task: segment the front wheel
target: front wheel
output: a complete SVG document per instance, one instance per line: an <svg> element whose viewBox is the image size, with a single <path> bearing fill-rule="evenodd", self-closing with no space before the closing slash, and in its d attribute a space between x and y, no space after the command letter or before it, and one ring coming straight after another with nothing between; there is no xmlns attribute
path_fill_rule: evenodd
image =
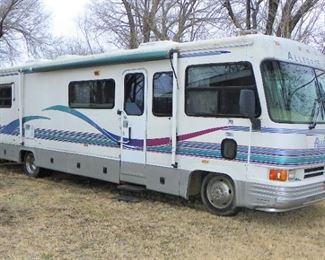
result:
<svg viewBox="0 0 325 260"><path fill-rule="evenodd" d="M40 169L39 167L35 165L35 158L33 154L34 153L29 152L25 154L24 159L23 165L24 171L26 175L31 177L35 177L35 178L40 176Z"/></svg>
<svg viewBox="0 0 325 260"><path fill-rule="evenodd" d="M217 174L209 173L204 179L202 183L201 190L201 198L203 203L209 212L217 215L224 216L229 216L234 215L238 212L238 208L236 207L235 198L235 188L232 180L228 176L221 174Z"/></svg>

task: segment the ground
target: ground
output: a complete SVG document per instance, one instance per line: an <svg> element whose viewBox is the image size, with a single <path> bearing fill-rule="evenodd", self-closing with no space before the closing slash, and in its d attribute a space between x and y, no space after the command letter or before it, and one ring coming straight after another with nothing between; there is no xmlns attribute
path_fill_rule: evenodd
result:
<svg viewBox="0 0 325 260"><path fill-rule="evenodd" d="M115 197L119 194L115 185L90 179L55 172L48 176L36 179L25 176L20 167L0 167L0 258L11 259L167 259L304 259L325 259L325 202L294 211L278 214L272 214L248 210L244 210L234 217L219 217L206 212L199 201L189 202L180 198L147 191L140 194L141 201L137 203L119 202Z"/></svg>

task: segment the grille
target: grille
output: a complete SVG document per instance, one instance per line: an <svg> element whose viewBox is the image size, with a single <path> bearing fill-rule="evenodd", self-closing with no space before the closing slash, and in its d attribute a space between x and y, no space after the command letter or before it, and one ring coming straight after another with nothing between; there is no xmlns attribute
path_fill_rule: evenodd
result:
<svg viewBox="0 0 325 260"><path fill-rule="evenodd" d="M304 171L305 173L304 177L305 179L308 178L319 176L323 175L324 173L324 167L315 167L317 168L313 168L305 169Z"/></svg>

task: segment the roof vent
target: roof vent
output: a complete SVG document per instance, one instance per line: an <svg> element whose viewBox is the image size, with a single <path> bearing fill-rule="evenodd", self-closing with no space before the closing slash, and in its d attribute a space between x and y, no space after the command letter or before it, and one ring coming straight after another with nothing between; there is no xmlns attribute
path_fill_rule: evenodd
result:
<svg viewBox="0 0 325 260"><path fill-rule="evenodd" d="M76 58L84 57L85 56L77 55L61 55L63 56L59 56L54 59L57 60L70 60Z"/></svg>
<svg viewBox="0 0 325 260"><path fill-rule="evenodd" d="M34 60L28 60L23 64L26 65L31 65L35 64L48 62L52 60L50 59L36 59Z"/></svg>
<svg viewBox="0 0 325 260"><path fill-rule="evenodd" d="M256 29L249 29L247 30L238 30L236 33L237 36L240 36L254 34L258 34L258 30Z"/></svg>
<svg viewBox="0 0 325 260"><path fill-rule="evenodd" d="M160 47L172 47L176 45L178 43L173 41L163 40L165 41L157 41L142 43L140 44L139 48L143 48Z"/></svg>

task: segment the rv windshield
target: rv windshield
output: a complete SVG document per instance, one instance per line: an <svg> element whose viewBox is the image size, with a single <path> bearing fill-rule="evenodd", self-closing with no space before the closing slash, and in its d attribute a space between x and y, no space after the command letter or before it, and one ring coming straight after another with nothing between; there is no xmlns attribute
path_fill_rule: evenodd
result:
<svg viewBox="0 0 325 260"><path fill-rule="evenodd" d="M325 123L325 96L324 92L325 84L325 76L324 71L319 70L305 66L274 60L267 60L262 62L261 68L265 92L270 116L273 121L285 123Z"/></svg>

